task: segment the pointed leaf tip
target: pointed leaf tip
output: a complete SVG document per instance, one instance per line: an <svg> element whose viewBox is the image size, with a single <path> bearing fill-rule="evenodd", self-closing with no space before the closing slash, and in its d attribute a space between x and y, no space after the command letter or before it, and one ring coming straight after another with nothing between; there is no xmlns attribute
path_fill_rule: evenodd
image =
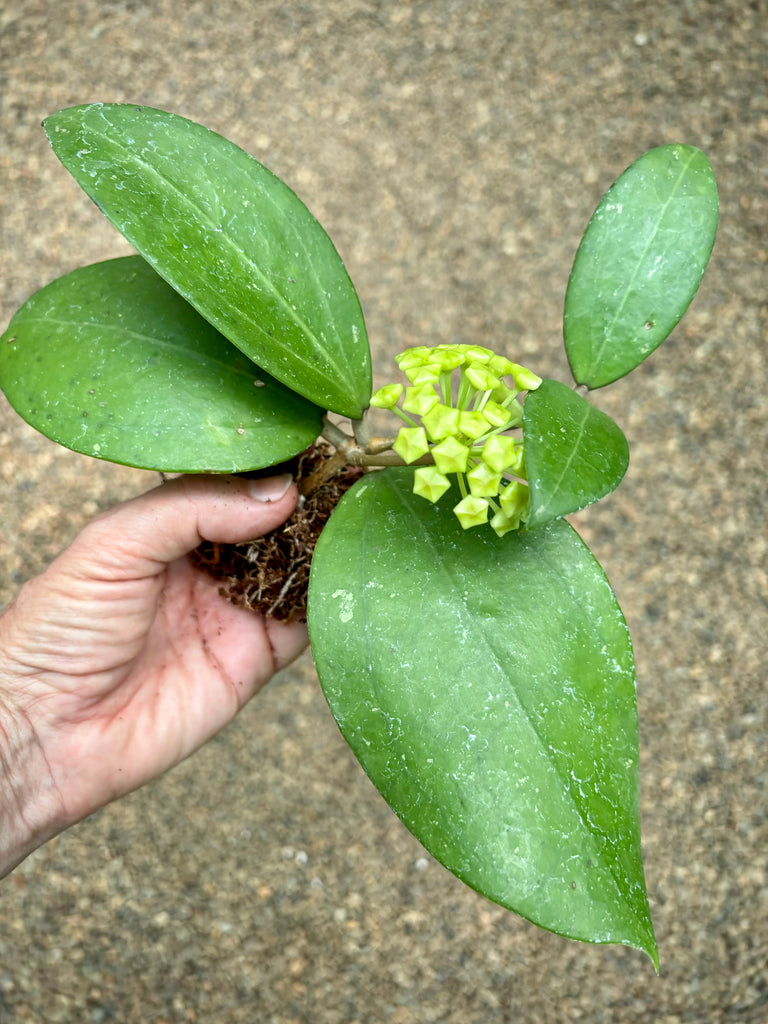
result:
<svg viewBox="0 0 768 1024"><path fill-rule="evenodd" d="M308 626L321 683L339 727L374 784L421 843L456 876L493 900L549 930L584 941L632 945L658 962L645 889L640 846L637 714L631 646L623 617L601 568L572 528L562 519L540 529L498 537L489 529L463 531L453 512L457 489L433 505L412 494L412 469L369 473L343 498L320 537L311 570Z"/></svg>

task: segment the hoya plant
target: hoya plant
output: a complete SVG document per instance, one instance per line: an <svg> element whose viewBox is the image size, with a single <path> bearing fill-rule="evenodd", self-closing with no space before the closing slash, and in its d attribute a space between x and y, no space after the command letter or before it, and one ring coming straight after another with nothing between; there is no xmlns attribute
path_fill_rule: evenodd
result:
<svg viewBox="0 0 768 1024"><path fill-rule="evenodd" d="M0 386L21 416L45 435L77 452L131 466L181 473L265 471L323 445L333 454L313 470L316 484L346 474L345 491L323 528L311 561L307 618L320 683L341 731L373 783L425 848L466 884L545 929L576 939L637 947L659 964L645 886L640 844L637 710L633 656L626 623L602 568L566 518L614 490L628 467L628 445L619 425L588 401L585 392L615 382L642 362L674 329L697 290L714 242L719 202L707 157L690 145L664 145L642 155L609 189L589 222L574 261L565 297L564 342L575 387L537 376L505 348L457 344L410 348L399 356L390 381L373 394L370 351L359 298L328 235L288 186L236 145L195 122L133 104L91 104L62 110L43 123L56 155L138 254L83 267L42 288L17 311L0 342ZM369 409L390 410L392 428L386 436L372 436Z"/></svg>

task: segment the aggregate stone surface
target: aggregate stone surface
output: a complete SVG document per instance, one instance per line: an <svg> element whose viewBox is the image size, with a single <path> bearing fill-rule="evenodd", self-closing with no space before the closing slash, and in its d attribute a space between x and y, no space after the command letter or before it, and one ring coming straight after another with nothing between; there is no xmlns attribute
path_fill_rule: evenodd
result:
<svg viewBox="0 0 768 1024"><path fill-rule="evenodd" d="M309 654L269 685L223 734L164 778L95 815L37 852L0 885L0 1020L2 1024L236 1022L295 1024L465 1024L768 1022L768 698L763 656L766 633L766 294L768 255L768 3L764 0L484 0L344 0L6 1L0 12L0 229L2 325L36 288L76 266L130 251L55 160L39 126L44 115L86 101L133 101L187 115L232 138L291 184L331 233L363 300L379 382L387 380L392 355L408 343L492 343L544 375L569 380L560 333L564 285L580 234L601 194L630 162L652 145L684 141L705 149L719 178L721 221L714 257L698 297L672 338L632 375L593 397L622 424L633 452L630 471L618 492L574 521L610 576L631 628L637 657L644 861L661 958L660 977L636 950L578 944L547 934L471 892L432 860L394 817L354 761L323 702ZM0 605L97 511L153 485L153 474L111 466L60 449L25 426L2 399L0 406Z"/></svg>

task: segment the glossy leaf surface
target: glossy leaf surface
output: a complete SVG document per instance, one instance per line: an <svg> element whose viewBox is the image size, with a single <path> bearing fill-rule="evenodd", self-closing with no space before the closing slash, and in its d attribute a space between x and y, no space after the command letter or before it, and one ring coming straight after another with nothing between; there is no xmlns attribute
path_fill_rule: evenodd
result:
<svg viewBox="0 0 768 1024"><path fill-rule="evenodd" d="M603 198L588 225L575 258L565 300L564 335L567 354L575 380L593 389L613 382L633 369L661 344L677 324L697 291L714 243L718 217L718 199L715 178L706 156L692 145L668 145L650 150L625 171Z"/></svg>
<svg viewBox="0 0 768 1024"><path fill-rule="evenodd" d="M137 255L84 267L43 287L17 312L0 342L0 386L21 417L48 437L76 451L131 466L169 471L240 471L272 465L294 455L312 443L322 428L322 411L266 375L211 326Z"/></svg>
<svg viewBox="0 0 768 1024"><path fill-rule="evenodd" d="M295 194L283 182L236 145L200 125L170 113L126 104L95 104L64 109L43 123L56 155L103 212L159 274L250 359L316 405L358 418L370 399L371 387L370 353L359 301L341 260L327 234Z"/></svg>
<svg viewBox="0 0 768 1024"><path fill-rule="evenodd" d="M524 406L525 459L531 495L531 515L528 522L529 527L535 527L585 507L601 498L616 488L625 474L629 460L629 448L624 434L612 418L592 405L579 394L557 381L545 380L538 389L527 394Z"/></svg>
<svg viewBox="0 0 768 1024"><path fill-rule="evenodd" d="M601 567L566 521L500 539L488 528L463 531L452 512L453 494L433 505L412 494L413 470L391 469L365 476L342 500L322 534L312 564L309 617L312 646L323 689L339 727L377 788L420 842L453 873L483 894L549 930L586 941L631 944L658 961L644 885L638 818L638 738L632 652L625 622Z"/></svg>

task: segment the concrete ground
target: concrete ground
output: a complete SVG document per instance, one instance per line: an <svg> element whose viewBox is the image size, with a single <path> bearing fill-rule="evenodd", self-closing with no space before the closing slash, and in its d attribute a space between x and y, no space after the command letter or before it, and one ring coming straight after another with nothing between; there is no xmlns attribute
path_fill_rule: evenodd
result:
<svg viewBox="0 0 768 1024"><path fill-rule="evenodd" d="M621 490L575 521L612 580L629 622L637 654L645 864L662 965L658 979L644 955L624 948L586 946L542 932L470 891L431 860L397 821L357 766L324 705L309 656L272 683L221 737L158 782L94 816L35 854L0 886L0 1018L2 1022L301 1024L471 1024L768 1022L768 699L763 654L766 631L766 300L768 184L768 3L764 0L431 0L304 0L6 1L0 13L2 325L31 291L77 265L121 254L128 248L59 166L38 126L46 113L85 101L134 101L183 113L234 139L293 185L332 235L362 296L380 383L396 350L408 344L451 341L495 344L542 374L568 379L560 333L563 289L580 234L602 192L631 161L652 145L685 140L706 150L718 176L723 214L714 256L700 295L672 339L634 374L594 397L623 424L633 461ZM0 603L54 554L94 512L153 484L153 475L106 465L59 449L24 426L4 402L0 407Z"/></svg>

